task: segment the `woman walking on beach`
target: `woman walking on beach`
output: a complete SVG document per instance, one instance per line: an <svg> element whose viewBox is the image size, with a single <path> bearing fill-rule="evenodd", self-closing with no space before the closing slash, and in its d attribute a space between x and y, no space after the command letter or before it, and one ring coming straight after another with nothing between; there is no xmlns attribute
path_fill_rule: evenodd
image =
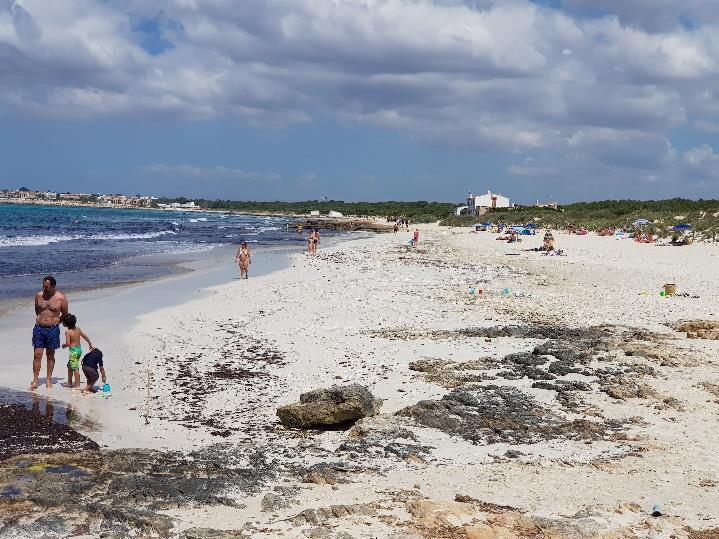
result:
<svg viewBox="0 0 719 539"><path fill-rule="evenodd" d="M240 269L240 278L248 279L248 268L251 261L250 252L246 241L243 241L240 247L237 252L235 262L239 263Z"/></svg>
<svg viewBox="0 0 719 539"><path fill-rule="evenodd" d="M313 229L311 229L309 234L308 237L308 252L309 254L313 254L315 250L315 233Z"/></svg>

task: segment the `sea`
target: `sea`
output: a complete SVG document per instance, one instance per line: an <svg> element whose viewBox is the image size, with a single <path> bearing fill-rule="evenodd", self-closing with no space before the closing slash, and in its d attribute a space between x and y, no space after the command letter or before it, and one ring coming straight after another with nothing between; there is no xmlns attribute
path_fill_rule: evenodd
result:
<svg viewBox="0 0 719 539"><path fill-rule="evenodd" d="M28 205L0 204L0 300L31 297L40 289L42 276L53 274L58 281L58 288L64 290L96 288L159 278L181 272L178 263L201 259L214 249L239 245L243 239L254 247L269 247L275 245L302 246L307 238L295 232L292 218L210 212Z"/></svg>

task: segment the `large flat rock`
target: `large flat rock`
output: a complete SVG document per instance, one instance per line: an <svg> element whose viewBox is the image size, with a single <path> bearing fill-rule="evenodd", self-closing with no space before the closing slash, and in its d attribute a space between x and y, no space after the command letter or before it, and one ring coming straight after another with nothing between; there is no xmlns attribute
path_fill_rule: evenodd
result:
<svg viewBox="0 0 719 539"><path fill-rule="evenodd" d="M346 386L334 386L330 388L315 390L301 394L300 402L279 407L277 411L277 415L284 426L291 428L310 428L338 426L350 424L362 418L375 415L379 412L381 401L374 398L367 388L357 384Z"/></svg>

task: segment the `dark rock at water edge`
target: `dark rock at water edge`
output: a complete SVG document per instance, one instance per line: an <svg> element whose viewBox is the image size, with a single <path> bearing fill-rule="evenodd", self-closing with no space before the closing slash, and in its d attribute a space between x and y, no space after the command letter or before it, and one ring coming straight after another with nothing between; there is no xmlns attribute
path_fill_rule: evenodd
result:
<svg viewBox="0 0 719 539"><path fill-rule="evenodd" d="M276 471L257 450L217 445L189 453L146 450L85 451L77 454L32 455L17 457L0 462L0 530L5 530L9 537L61 537L80 534L105 537L152 536L174 536L174 519L160 512L184 506L215 505L236 506L237 502L230 495L239 493L256 494L267 481L275 478ZM81 534L72 530L85 530Z"/></svg>

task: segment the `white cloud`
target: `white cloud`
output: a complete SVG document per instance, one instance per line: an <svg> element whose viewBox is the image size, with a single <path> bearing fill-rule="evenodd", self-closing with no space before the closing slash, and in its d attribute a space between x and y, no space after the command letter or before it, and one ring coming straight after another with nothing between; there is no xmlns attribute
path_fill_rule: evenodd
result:
<svg viewBox="0 0 719 539"><path fill-rule="evenodd" d="M685 169L684 174L689 180L700 181L705 181L710 180L714 182L714 189L719 188L719 155L715 152L714 148L707 144L704 144L687 150L684 154Z"/></svg>
<svg viewBox="0 0 719 539"><path fill-rule="evenodd" d="M252 126L277 127L310 121L319 114L350 122L401 131L413 138L432 144L488 151L567 151L604 164L652 170L672 164L674 155L667 133L682 124L708 130L719 124L719 94L713 90L719 81L719 16L709 0L655 0L619 1L563 0L562 9L544 8L526 0L465 2L460 0L203 0L0 0L0 111L40 115L166 115L178 118L236 118ZM141 48L141 33L132 25L145 18L159 18L157 30L172 47L158 56ZM520 175L529 165L518 165L509 172Z"/></svg>
<svg viewBox="0 0 719 539"><path fill-rule="evenodd" d="M538 177L548 177L557 174L557 169L553 167L547 166L546 167L527 165L518 165L510 165L507 169L508 173L513 176L520 176L537 178Z"/></svg>
<svg viewBox="0 0 719 539"><path fill-rule="evenodd" d="M706 144L687 150L684 155L685 161L690 165L696 167L701 167L706 165L717 166L719 165L719 156L715 153L713 148Z"/></svg>
<svg viewBox="0 0 719 539"><path fill-rule="evenodd" d="M676 152L669 141L665 137L640 131L622 130L603 128L592 128L575 131L567 142L567 146L570 151L595 159L609 165L647 169L663 167L673 162L676 157Z"/></svg>
<svg viewBox="0 0 719 539"><path fill-rule="evenodd" d="M281 179L281 176L275 173L265 173L254 171L247 171L236 168L230 168L222 166L206 167L205 168L192 165L177 165L155 164L143 168L141 172L147 175L157 178L162 178L174 181L185 181L189 180L200 181L232 181L255 182L275 181Z"/></svg>

